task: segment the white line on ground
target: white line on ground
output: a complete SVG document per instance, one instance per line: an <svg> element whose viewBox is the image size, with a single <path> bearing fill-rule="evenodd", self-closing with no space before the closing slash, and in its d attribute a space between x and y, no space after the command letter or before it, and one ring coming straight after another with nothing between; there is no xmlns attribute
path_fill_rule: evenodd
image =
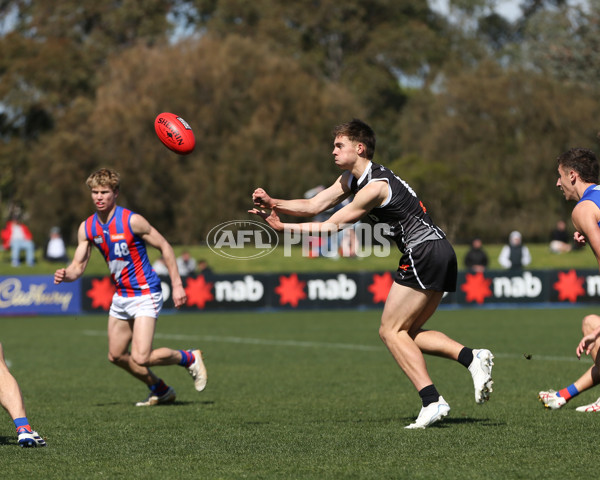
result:
<svg viewBox="0 0 600 480"><path fill-rule="evenodd" d="M158 339L175 340L182 340L204 342L211 342L274 346L284 346L306 348L324 348L341 349L361 351L380 351L385 350L384 345L376 346L353 344L322 342L299 341L289 340L275 340L244 337L224 336L216 336L208 335L200 336L176 334L166 334L156 333L154 337ZM531 353L531 361L543 361L576 362L580 361L575 355L571 356L563 356L541 355ZM524 354L512 353L499 353L493 352L496 358L515 359L521 359L525 360ZM90 330L84 330L83 334L89 336L106 336L106 331ZM587 359L582 358L582 361L587 363Z"/></svg>
<svg viewBox="0 0 600 480"><path fill-rule="evenodd" d="M166 334L156 333L154 338L163 339L204 341L213 342L261 345L302 347L309 348L332 348L365 351L380 351L384 347L353 344L334 343L285 340L273 340L244 337L222 336L199 336L175 334ZM106 332L86 330L82 333L92 336L106 336Z"/></svg>

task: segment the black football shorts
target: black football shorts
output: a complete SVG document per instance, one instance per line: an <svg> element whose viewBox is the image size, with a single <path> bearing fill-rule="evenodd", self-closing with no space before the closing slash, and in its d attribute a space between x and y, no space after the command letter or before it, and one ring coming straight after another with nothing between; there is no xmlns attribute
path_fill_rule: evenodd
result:
<svg viewBox="0 0 600 480"><path fill-rule="evenodd" d="M399 284L419 289L449 292L456 292L457 278L457 259L453 247L447 239L427 241L407 250L401 258L398 269L394 277L394 281Z"/></svg>

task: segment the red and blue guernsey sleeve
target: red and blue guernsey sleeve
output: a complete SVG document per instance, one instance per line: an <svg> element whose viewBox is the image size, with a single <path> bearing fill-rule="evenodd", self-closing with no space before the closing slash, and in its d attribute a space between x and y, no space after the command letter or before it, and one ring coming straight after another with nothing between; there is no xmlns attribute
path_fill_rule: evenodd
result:
<svg viewBox="0 0 600 480"><path fill-rule="evenodd" d="M133 233L130 223L133 212L122 207L117 207L114 216L105 224L101 223L96 214L88 218L85 225L87 238L94 243L106 260L112 279L116 286L118 295L126 297L137 296L161 291L160 280L152 268L146 249L146 245L142 238Z"/></svg>

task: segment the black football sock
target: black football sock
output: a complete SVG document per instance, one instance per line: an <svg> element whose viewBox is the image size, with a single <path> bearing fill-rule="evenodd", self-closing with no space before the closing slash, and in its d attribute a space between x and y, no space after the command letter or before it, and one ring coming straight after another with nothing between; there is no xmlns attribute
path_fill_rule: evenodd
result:
<svg viewBox="0 0 600 480"><path fill-rule="evenodd" d="M419 395L422 401L423 407L427 407L431 403L437 402L440 396L437 390L433 384L432 384L425 387L419 391Z"/></svg>
<svg viewBox="0 0 600 480"><path fill-rule="evenodd" d="M472 362L474 357L472 348L464 347L460 352L458 356L458 362L464 366L468 368Z"/></svg>

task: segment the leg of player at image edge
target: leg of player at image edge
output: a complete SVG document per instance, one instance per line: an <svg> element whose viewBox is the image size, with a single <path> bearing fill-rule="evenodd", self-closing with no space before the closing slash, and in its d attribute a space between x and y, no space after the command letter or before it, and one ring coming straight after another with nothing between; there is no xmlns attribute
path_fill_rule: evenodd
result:
<svg viewBox="0 0 600 480"><path fill-rule="evenodd" d="M553 410L559 409L565 405L580 393L574 384L573 384L559 391L557 391L550 389L546 391L540 391L538 395L539 400L543 403L545 408ZM575 409L577 412L590 413L600 412L600 397L596 401L590 404L581 406Z"/></svg>
<svg viewBox="0 0 600 480"><path fill-rule="evenodd" d="M476 403L482 404L489 400L490 394L493 390L492 370L494 356L488 349L471 349L466 347L461 350L458 359L459 363L467 367L473 379L475 399ZM450 406L445 400L437 391L434 385L430 385L419 391L423 406L415 422L405 427L407 429L423 429L444 418L450 412Z"/></svg>

